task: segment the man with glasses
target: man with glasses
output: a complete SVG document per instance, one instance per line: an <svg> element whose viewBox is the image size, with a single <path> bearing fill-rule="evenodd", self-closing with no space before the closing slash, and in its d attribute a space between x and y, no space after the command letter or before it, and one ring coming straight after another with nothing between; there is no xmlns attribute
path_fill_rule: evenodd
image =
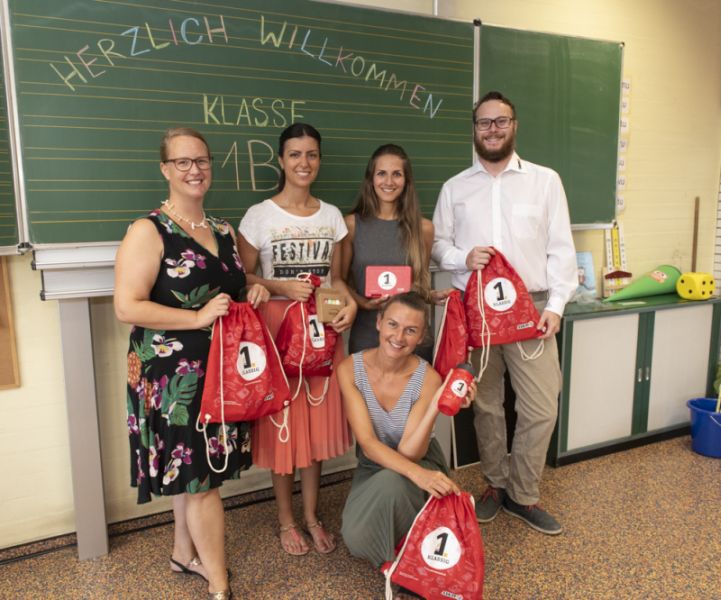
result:
<svg viewBox="0 0 721 600"><path fill-rule="evenodd" d="M472 270L484 269L496 249L500 250L514 267L532 296L541 315L538 326L545 344L542 354L534 360L524 360L524 351L515 343L491 346L487 367L482 376L474 404L475 424L482 471L489 485L476 505L477 520L483 523L492 521L501 509L537 530L550 535L561 534L562 528L556 519L539 506L539 484L556 418L561 376L555 337L565 305L577 287L577 270L566 197L558 174L550 169L521 159L515 151L515 138L518 125L514 104L498 91L486 93L473 109L474 144L478 157L477 163L447 181L442 188L434 214L435 237L432 255L442 270L452 271L452 286L464 291ZM516 396L517 421L510 456L507 452L503 375L508 369ZM531 354L538 341L522 342L526 354ZM478 363L480 350L475 350L472 362Z"/></svg>

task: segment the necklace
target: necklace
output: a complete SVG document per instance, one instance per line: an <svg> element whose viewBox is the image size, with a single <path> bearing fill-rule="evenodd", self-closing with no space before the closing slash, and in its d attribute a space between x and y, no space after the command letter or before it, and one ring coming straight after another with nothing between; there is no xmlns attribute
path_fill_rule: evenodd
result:
<svg viewBox="0 0 721 600"><path fill-rule="evenodd" d="M204 211L202 211L202 218L200 222L196 223L185 217L181 215L175 211L173 206L168 199L167 199L160 203L165 206L172 216L176 218L182 222L190 226L193 232L196 228L200 228L207 229L208 227L207 220Z"/></svg>

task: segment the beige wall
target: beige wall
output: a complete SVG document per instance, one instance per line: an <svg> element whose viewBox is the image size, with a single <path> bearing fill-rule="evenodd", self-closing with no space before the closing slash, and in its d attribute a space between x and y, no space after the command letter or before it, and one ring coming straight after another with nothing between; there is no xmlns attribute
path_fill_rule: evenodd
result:
<svg viewBox="0 0 721 600"><path fill-rule="evenodd" d="M51 536L73 530L72 490L68 477L70 467L69 460L63 377L59 353L59 322L57 305L39 300L40 275L30 269L30 257L12 257L8 262L21 382L20 388L0 391L0 462L3 466L3 482L0 488L0 547L15 544L34 538Z"/></svg>
<svg viewBox="0 0 721 600"><path fill-rule="evenodd" d="M690 269L693 197L701 197L698 270L712 270L713 239L721 153L721 4L715 0L509 0L440 0L440 16L468 20L477 17L487 23L532 30L625 41L624 73L632 82L627 178L626 208L620 217L625 229L630 270L640 274L662 263L674 263L684 270ZM0 464L5 465L0 493L0 548L72 531L74 523L57 303L39 301L40 275L31 270L29 257L12 257L9 262L22 385L16 390L0 391ZM139 508L128 482L128 460L124 389L127 328L114 320L110 299L98 299L91 302L105 487L108 517L112 522L168 508L167 502L156 501ZM594 251L598 273L603 252L602 233L595 231L575 234L578 249ZM429 0L379 1L362 3L430 14L433 3ZM226 494L267 484L267 473L252 471L238 484L223 486Z"/></svg>

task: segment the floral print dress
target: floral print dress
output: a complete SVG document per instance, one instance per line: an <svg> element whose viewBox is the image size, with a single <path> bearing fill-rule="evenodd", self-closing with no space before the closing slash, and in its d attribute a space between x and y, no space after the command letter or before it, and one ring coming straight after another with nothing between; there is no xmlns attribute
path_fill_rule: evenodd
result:
<svg viewBox="0 0 721 600"><path fill-rule="evenodd" d="M221 432L221 424L209 424L207 452L215 468L222 469L227 445L231 449L226 470L219 474L209 469L204 435L194 429L200 408L206 364L210 346L211 328L196 330L157 330L134 326L131 332L128 359L127 407L131 457L131 485L138 488L138 504L150 501L152 495L170 495L201 492L220 486L225 479L237 479L251 464L249 425L245 423L227 423ZM163 212L156 210L148 215L162 237L164 250L160 271L149 296L153 302L177 308L197 310L222 291L235 300L247 283L229 226L226 222L208 217L208 223L216 236L219 256L215 256L189 236Z"/></svg>

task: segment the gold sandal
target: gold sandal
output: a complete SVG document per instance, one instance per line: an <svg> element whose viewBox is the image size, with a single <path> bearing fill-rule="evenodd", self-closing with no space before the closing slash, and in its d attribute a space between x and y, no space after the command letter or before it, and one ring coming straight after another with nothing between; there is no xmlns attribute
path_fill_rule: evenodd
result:
<svg viewBox="0 0 721 600"><path fill-rule="evenodd" d="M303 537L299 532L299 527L294 523L284 526L280 526L279 531L281 538L281 548L288 554L294 556L305 556L310 550L306 543L306 549L295 552L290 550L287 544L282 541L282 534L285 533L290 532L294 540L300 545L304 540Z"/></svg>
<svg viewBox="0 0 721 600"><path fill-rule="evenodd" d="M328 554L333 552L337 546L335 536L324 528L323 523L319 520L312 523L306 523L307 532L311 537L315 550L321 554ZM326 537L326 543L328 547L324 550L320 548L319 544L316 539L309 530L318 528L324 532Z"/></svg>

